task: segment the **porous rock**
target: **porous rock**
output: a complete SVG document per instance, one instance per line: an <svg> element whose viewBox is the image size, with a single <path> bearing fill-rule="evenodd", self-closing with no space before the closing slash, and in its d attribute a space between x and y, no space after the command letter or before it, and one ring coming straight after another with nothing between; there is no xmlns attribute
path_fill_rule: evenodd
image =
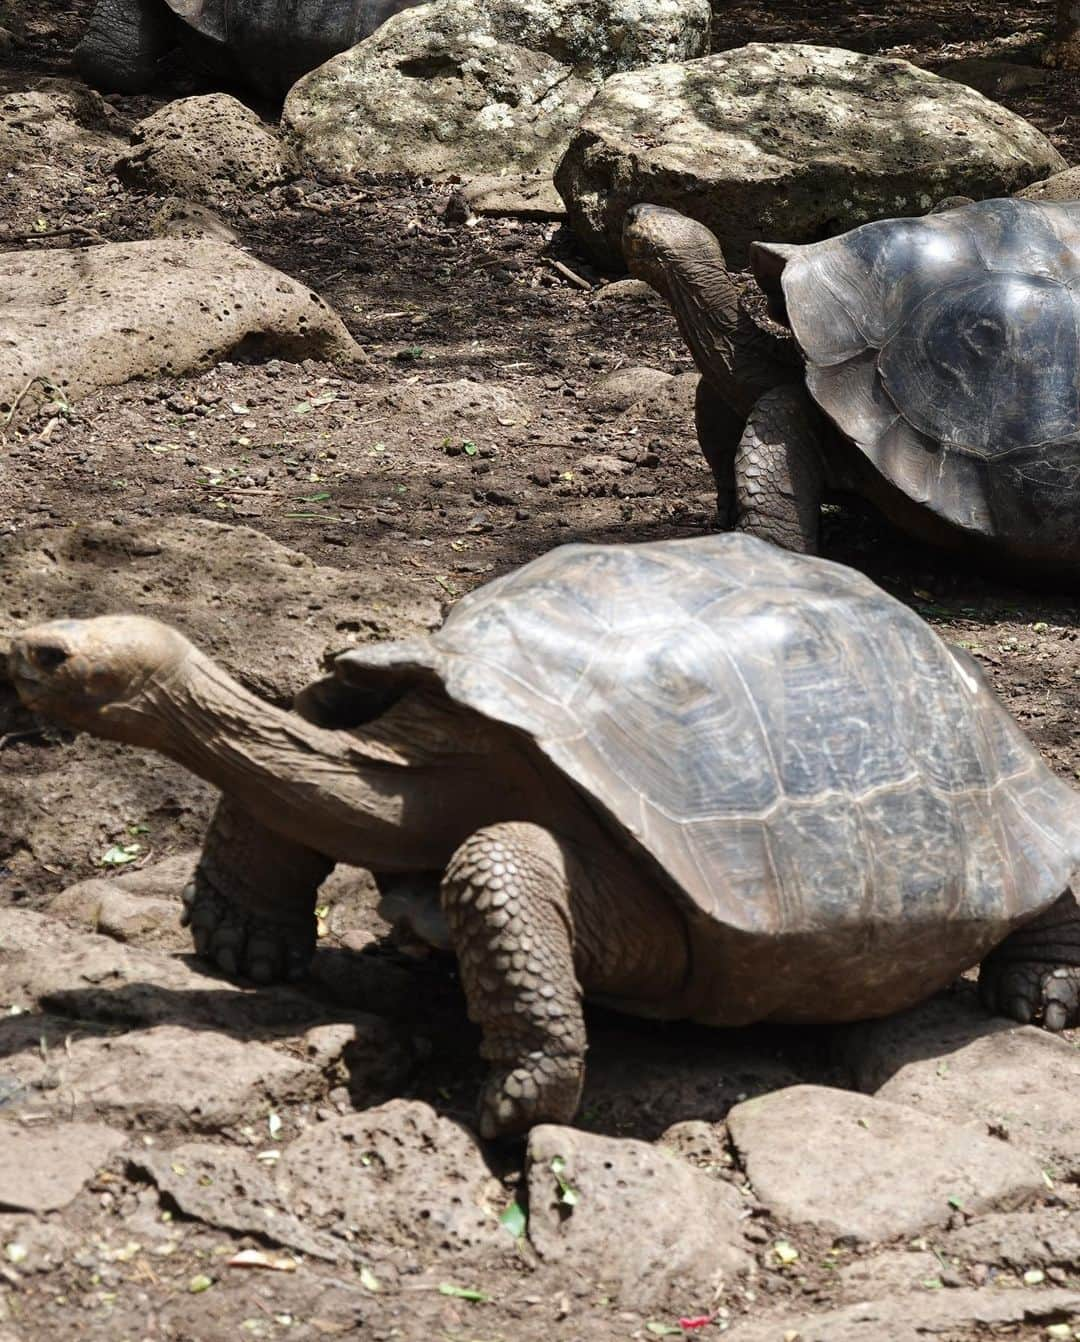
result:
<svg viewBox="0 0 1080 1342"><path fill-rule="evenodd" d="M325 1089L319 1069L249 1038L240 1039L210 1031L162 1024L150 1029L103 1037L78 1037L72 1031L62 1047L45 1054L35 1046L0 1060L0 1075L15 1075L32 1090L34 1111L81 1119L99 1118L144 1129L190 1132L220 1131L266 1111L268 1107L317 1098Z"/></svg>
<svg viewBox="0 0 1080 1342"><path fill-rule="evenodd" d="M939 1241L940 1250L951 1258L1001 1267L1020 1273L1035 1268L1057 1267L1071 1271L1080 1261L1080 1217L1074 1205L987 1215L954 1230Z"/></svg>
<svg viewBox="0 0 1080 1342"><path fill-rule="evenodd" d="M153 237L186 238L204 237L226 243L237 243L238 236L234 229L212 210L197 201L188 200L181 197L167 197L151 221L150 230Z"/></svg>
<svg viewBox="0 0 1080 1342"><path fill-rule="evenodd" d="M528 1236L543 1262L586 1272L625 1304L645 1307L671 1299L714 1299L748 1269L750 1261L742 1235L742 1199L733 1186L708 1176L668 1151L634 1139L615 1139L555 1125L533 1127L528 1140L526 1171L529 1197Z"/></svg>
<svg viewBox="0 0 1080 1342"><path fill-rule="evenodd" d="M835 1236L861 1241L884 1241L946 1223L958 1208L974 1213L1015 1208L1046 1187L1037 1161L1003 1143L900 1105L831 1088L802 1085L749 1100L731 1110L727 1119L729 1134L755 1194L782 1223L813 1226Z"/></svg>
<svg viewBox="0 0 1080 1342"><path fill-rule="evenodd" d="M512 217L530 220L560 220L566 217L565 207L549 173L535 174L483 175L476 177L462 187L462 195L467 206L478 216Z"/></svg>
<svg viewBox="0 0 1080 1342"><path fill-rule="evenodd" d="M923 213L944 195L1001 196L1066 165L1049 141L1029 123L969 88L923 71L902 60L807 44L754 44L696 60L618 74L607 81L587 110L554 177L574 229L590 253L604 265L621 266L621 228L627 208L640 202L671 206L703 222L719 236L730 264L744 266L752 240L807 242L835 234L874 218Z"/></svg>
<svg viewBox="0 0 1080 1342"><path fill-rule="evenodd" d="M1072 167L1056 173L1042 180L1032 183L1015 193L1018 197L1031 200L1048 202L1080 200L1080 167Z"/></svg>
<svg viewBox="0 0 1080 1342"><path fill-rule="evenodd" d="M1062 1038L1037 1028L987 1016L977 1002L966 996L939 997L907 1012L851 1027L839 1040L838 1056L859 1089L976 1132L990 1132L1008 1144L1006 1149L1026 1152L1056 1178L1080 1179L1080 1134L1064 1097L1080 1089L1080 1052Z"/></svg>
<svg viewBox="0 0 1080 1342"><path fill-rule="evenodd" d="M297 83L286 100L282 124L303 160L322 174L345 181L361 170L410 171L438 178L458 174L551 172L599 81L611 72L661 60L682 59L707 51L710 8L700 0L680 4L672 0L546 0L437 0L395 15L365 41L329 61Z"/></svg>
<svg viewBox="0 0 1080 1342"><path fill-rule="evenodd" d="M866 1301L812 1315L792 1314L759 1317L735 1325L725 1335L725 1342L778 1342L781 1338L797 1342L925 1342L936 1336L963 1338L988 1336L1015 1325L1059 1322L1080 1316L1080 1292L1069 1289L1024 1289L1008 1290L963 1289L903 1292L873 1301Z"/></svg>
<svg viewBox="0 0 1080 1342"><path fill-rule="evenodd" d="M614 371L600 378L587 392L587 401L600 410L617 411L626 409L644 397L666 388L674 379L672 374L647 366L629 366Z"/></svg>
<svg viewBox="0 0 1080 1342"><path fill-rule="evenodd" d="M205 368L237 352L257 352L289 358L359 359L363 355L337 316L318 295L280 272L231 246L203 238L106 244L86 249L13 252L0 256L0 415L37 403L26 391L52 388L69 402L93 389L163 372L174 374Z"/></svg>
<svg viewBox="0 0 1080 1342"><path fill-rule="evenodd" d="M64 1207L74 1199L85 1184L127 1140L125 1134L100 1124L88 1123L66 1123L47 1129L27 1131L12 1121L0 1123L0 1210L44 1213Z"/></svg>
<svg viewBox="0 0 1080 1342"><path fill-rule="evenodd" d="M227 94L215 93L175 100L135 124L131 133L131 146L116 159L115 171L128 184L155 191L178 192L194 200L212 201L227 196L263 191L289 180L297 170L291 153L251 109Z"/></svg>

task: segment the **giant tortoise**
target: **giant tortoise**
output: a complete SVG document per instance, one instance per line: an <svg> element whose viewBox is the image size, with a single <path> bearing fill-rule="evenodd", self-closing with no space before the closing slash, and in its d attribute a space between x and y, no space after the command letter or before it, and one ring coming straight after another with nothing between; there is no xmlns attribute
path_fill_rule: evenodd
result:
<svg viewBox="0 0 1080 1342"><path fill-rule="evenodd" d="M79 73L92 85L109 92L138 93L151 89L159 60L174 46L181 45L195 63L230 81L247 85L270 97L280 96L304 74L370 35L390 16L422 0L97 0L86 33L74 52Z"/></svg>
<svg viewBox="0 0 1080 1342"><path fill-rule="evenodd" d="M9 670L26 705L79 730L164 752L224 792L186 901L197 952L258 982L303 972L313 951L316 890L336 861L357 864L417 892L413 925L456 952L470 1014L480 1025L491 1072L481 1104L482 1132L502 1135L573 1116L582 1087L585 1047L582 994L636 1014L730 1026L756 1021L829 1022L876 1016L920 1001L986 955L980 983L987 1007L1058 1030L1080 1018L1080 913L1068 885L1080 863L1080 795L1054 776L994 696L974 662L862 575L826 560L796 556L750 536L718 535L683 541L560 548L464 598L433 636L346 651L287 713L256 699L170 627L134 615L48 623L14 640Z"/></svg>
<svg viewBox="0 0 1080 1342"><path fill-rule="evenodd" d="M662 206L636 205L626 216L623 239L627 265L668 299L701 373L697 410L699 439L717 479L722 521L795 550L816 553L821 502L826 491L864 496L910 535L1073 586L1080 580L1080 204L1003 199L968 204L926 216L870 222L838 237L805 245L754 243L750 263L775 318L789 325L795 343L761 326L742 305L717 240L706 227Z"/></svg>

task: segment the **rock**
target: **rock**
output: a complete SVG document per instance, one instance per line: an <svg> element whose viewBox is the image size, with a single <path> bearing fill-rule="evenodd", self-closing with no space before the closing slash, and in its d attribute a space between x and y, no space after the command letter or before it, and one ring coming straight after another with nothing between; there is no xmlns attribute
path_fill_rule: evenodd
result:
<svg viewBox="0 0 1080 1342"><path fill-rule="evenodd" d="M854 1259L839 1270L838 1277L844 1298L863 1301L924 1289L935 1289L934 1285L927 1287L925 1283L940 1283L943 1269L940 1260L930 1251L907 1248L891 1250Z"/></svg>
<svg viewBox="0 0 1080 1342"><path fill-rule="evenodd" d="M659 306L662 301L656 290L643 281L635 279L623 279L607 283L595 291L592 297L593 304L649 303Z"/></svg>
<svg viewBox="0 0 1080 1342"><path fill-rule="evenodd" d="M941 1251L951 1258L1003 1267L1019 1273L1032 1268L1060 1267L1072 1273L1080 1259L1080 1218L1073 1207L1043 1208L1028 1212L999 1213L982 1217L950 1233L937 1242Z"/></svg>
<svg viewBox="0 0 1080 1342"><path fill-rule="evenodd" d="M28 78L22 88L9 87L0 94L0 175L7 177L4 199L4 230L30 231L42 213L42 202L63 200L70 191L73 179L92 185L100 180L124 143L117 137L115 116L101 96L76 81L52 78Z"/></svg>
<svg viewBox="0 0 1080 1342"><path fill-rule="evenodd" d="M198 857L197 852L188 851L150 867L109 878L97 877L70 886L53 898L49 905L50 912L117 940L145 947L190 950L191 936L180 924L180 892L191 876Z"/></svg>
<svg viewBox="0 0 1080 1342"><path fill-rule="evenodd" d="M645 396L664 390L674 379L673 375L654 368L639 366L627 366L601 377L587 392L587 402L599 410L618 411L625 410Z"/></svg>
<svg viewBox="0 0 1080 1342"><path fill-rule="evenodd" d="M947 62L937 68L936 73L945 78L966 85L995 100L1013 93L1045 84L1051 77L1045 69L1021 64L1013 61L978 57L973 57Z"/></svg>
<svg viewBox="0 0 1080 1342"><path fill-rule="evenodd" d="M1074 1093L1080 1085L1080 1053L1063 1039L1036 1028L986 1016L974 999L957 996L934 999L915 1009L882 1020L853 1026L841 1036L838 1055L858 1089L975 1131L988 1132L1006 1140L1010 1147L1033 1156L1055 1178L1076 1181L1080 1176L1080 1133L1062 1097Z"/></svg>
<svg viewBox="0 0 1080 1342"><path fill-rule="evenodd" d="M421 426L441 427L444 435L469 437L471 426L479 415L496 416L504 429L527 425L533 417L533 408L512 391L503 386L461 378L432 384L411 384L392 386L377 395L370 405L392 413L408 413Z"/></svg>
<svg viewBox="0 0 1080 1342"><path fill-rule="evenodd" d="M732 1186L709 1177L668 1152L640 1141L609 1138L555 1125L540 1125L530 1131L525 1161L529 1200L528 1235L541 1260L562 1270L587 1273L623 1304L644 1307L677 1299L715 1299L751 1266L741 1230L742 1199Z"/></svg>
<svg viewBox="0 0 1080 1342"><path fill-rule="evenodd" d="M712 1172L723 1172L731 1169L734 1163L729 1148L725 1126L721 1123L710 1123L700 1120L689 1119L674 1124L664 1132L659 1139L661 1145L697 1168Z"/></svg>
<svg viewBox="0 0 1080 1342"><path fill-rule="evenodd" d="M563 220L566 216L565 206L556 190L550 174L513 174L506 176L485 175L477 177L464 185L461 193L468 208L478 216L513 217L531 220Z"/></svg>
<svg viewBox="0 0 1080 1342"><path fill-rule="evenodd" d="M625 412L624 421L642 417L657 420L667 418L677 421L687 420L692 425L699 377L696 371L677 374L664 384L658 383L632 402ZM740 420L736 441L741 431L742 425Z"/></svg>
<svg viewBox="0 0 1080 1342"><path fill-rule="evenodd" d="M207 367L237 352L256 350L286 358L362 359L363 355L337 315L313 291L235 248L205 239L110 243L86 249L13 252L0 256L0 415L31 408L36 400L24 394L28 385L40 390L39 402L48 386L70 402L91 390L164 371L174 375Z"/></svg>
<svg viewBox="0 0 1080 1342"><path fill-rule="evenodd" d="M439 0L395 15L371 36L298 81L286 99L281 124L307 166L335 180L347 180L361 171L407 171L437 178L460 174L549 173L557 162L598 82L612 72L661 60L684 59L707 51L710 11L704 0L528 0Z"/></svg>
<svg viewBox="0 0 1080 1342"><path fill-rule="evenodd" d="M232 1147L186 1144L168 1152L141 1153L132 1158L187 1215L235 1232L255 1234L324 1259L369 1262L397 1249L411 1258L439 1249L453 1253L456 1262L469 1261L485 1251L510 1249L511 1240L497 1219L510 1198L494 1178L471 1134L419 1102L396 1100L377 1108L316 1124L282 1150L279 1160L265 1163Z"/></svg>
<svg viewBox="0 0 1080 1342"><path fill-rule="evenodd" d="M267 1107L314 1099L326 1091L319 1069L249 1038L236 1039L210 1031L163 1024L154 1028L103 1038L79 1036L70 1030L63 1046L45 1051L35 1045L0 1059L0 1078L14 1075L31 1093L34 1111L87 1120L98 1117L144 1130L218 1132L265 1114Z"/></svg>
<svg viewBox="0 0 1080 1342"><path fill-rule="evenodd" d="M1027 122L964 86L927 73L902 60L801 44L754 44L694 61L619 74L608 80L588 108L554 177L572 225L589 253L605 266L621 266L622 219L630 205L644 201L671 206L702 221L718 235L732 265L745 266L751 240L810 242L882 216L924 213L938 198L955 193L979 198L1006 194L1066 164L1047 139Z"/></svg>
<svg viewBox="0 0 1080 1342"><path fill-rule="evenodd" d="M0 1210L30 1212L39 1214L63 1208L75 1198L85 1184L127 1140L124 1134L99 1124L66 1123L44 1130L24 1130L14 1122L0 1124Z"/></svg>
<svg viewBox="0 0 1080 1342"><path fill-rule="evenodd" d="M485 1162L476 1138L468 1129L436 1114L428 1105L416 1101L394 1100L381 1106L317 1125L288 1146L276 1168L276 1181L288 1206L307 1226L323 1230L349 1229L361 1243L376 1240L421 1251L443 1247L458 1257L486 1249L508 1247L508 1236L497 1219L510 1199Z"/></svg>
<svg viewBox="0 0 1080 1342"><path fill-rule="evenodd" d="M234 229L205 205L177 197L165 198L160 209L151 221L150 232L155 237L190 238L207 238L225 243L236 243L239 239Z"/></svg>
<svg viewBox="0 0 1080 1342"><path fill-rule="evenodd" d="M1056 173L1047 178L1029 185L1015 193L1019 198L1046 202L1080 200L1080 167L1072 167Z"/></svg>
<svg viewBox="0 0 1080 1342"><path fill-rule="evenodd" d="M883 1241L946 1223L958 1208L970 1214L1015 1208L1046 1187L1038 1163L1007 1145L894 1103L819 1086L796 1086L737 1105L726 1117L731 1139L754 1192L778 1220L787 1224L812 1226L836 1238L845 1237L859 1241Z"/></svg>
<svg viewBox="0 0 1080 1342"><path fill-rule="evenodd" d="M26 1255L19 1260L18 1271L22 1275L55 1271L66 1263L78 1246L78 1238L75 1232L52 1220L43 1220L31 1215L0 1214L0 1245L7 1246L17 1243ZM63 1133L64 1129L60 1128L54 1132Z"/></svg>
<svg viewBox="0 0 1080 1342"><path fill-rule="evenodd" d="M228 94L216 93L172 101L134 125L131 134L131 147L118 156L114 169L126 184L153 191L176 192L193 199L212 202L224 197L263 191L292 179L298 169L293 156L252 110Z"/></svg>
<svg viewBox="0 0 1080 1342"><path fill-rule="evenodd" d="M765 1318L739 1323L724 1334L725 1342L869 1342L925 1342L932 1337L969 1338L986 1335L1004 1325L1051 1323L1080 1316L1080 1292L1071 1289L1003 1290L987 1289L906 1292L876 1301L855 1304L813 1315L795 1314Z"/></svg>

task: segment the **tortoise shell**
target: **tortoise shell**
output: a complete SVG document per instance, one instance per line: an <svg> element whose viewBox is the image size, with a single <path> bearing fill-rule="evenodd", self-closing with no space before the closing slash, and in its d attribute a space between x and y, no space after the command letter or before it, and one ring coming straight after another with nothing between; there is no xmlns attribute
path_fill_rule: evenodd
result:
<svg viewBox="0 0 1080 1342"><path fill-rule="evenodd" d="M763 288L781 305L806 362L806 384L817 403L885 478L911 498L966 532L997 540L1020 553L1030 551L1037 531L1039 552L1063 560L1080 557L1080 203L1044 203L1018 199L987 200L932 215L873 222L826 241L802 246L754 244L751 263Z"/></svg>
<svg viewBox="0 0 1080 1342"><path fill-rule="evenodd" d="M1080 862L1080 796L1054 776L993 694L973 660L945 644L918 616L853 570L734 533L660 543L564 546L466 596L431 637L359 648L336 659L335 675L359 696L390 680L436 679L454 700L520 730L660 869L701 932L709 923L746 938L851 937L864 952L882 927L947 942L949 927L979 930L960 957L959 969L1062 893Z"/></svg>

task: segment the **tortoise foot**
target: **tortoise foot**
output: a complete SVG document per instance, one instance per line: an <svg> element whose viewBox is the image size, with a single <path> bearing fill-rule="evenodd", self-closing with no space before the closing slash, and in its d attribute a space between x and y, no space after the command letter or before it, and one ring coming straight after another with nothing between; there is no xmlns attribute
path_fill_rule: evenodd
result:
<svg viewBox="0 0 1080 1342"><path fill-rule="evenodd" d="M315 949L316 929L314 916L286 920L261 914L229 897L214 886L201 868L183 892L182 925L190 927L196 954L210 961L230 977L245 978L259 984L298 979L306 972Z"/></svg>
<svg viewBox="0 0 1080 1342"><path fill-rule="evenodd" d="M479 1107L479 1129L484 1138L507 1138L523 1133L536 1124L546 1122L566 1124L571 1122L578 1106L583 1082L584 1058L533 1054L511 1069L494 1070L490 1075L481 1096Z"/></svg>
<svg viewBox="0 0 1080 1342"><path fill-rule="evenodd" d="M1080 1024L1080 913L1075 896L1069 891L1041 915L1006 939L981 965L979 980L980 995L987 1009L1009 1016L1023 1023L1037 1023L1054 1032Z"/></svg>

